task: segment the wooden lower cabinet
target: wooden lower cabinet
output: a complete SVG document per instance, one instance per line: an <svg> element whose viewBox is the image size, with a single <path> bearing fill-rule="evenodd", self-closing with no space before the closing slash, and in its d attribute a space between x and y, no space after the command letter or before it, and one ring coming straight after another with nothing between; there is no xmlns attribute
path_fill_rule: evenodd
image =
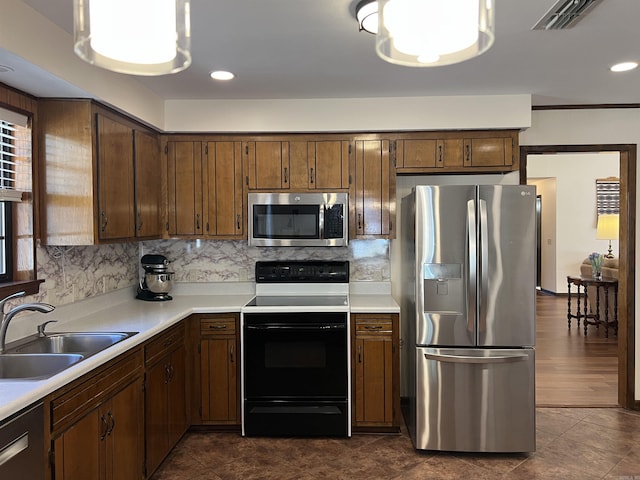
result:
<svg viewBox="0 0 640 480"><path fill-rule="evenodd" d="M186 391L186 354L184 326L181 322L179 325L151 340L145 347L145 362L146 366L145 389L145 430L146 473L149 477L158 467L170 451L178 442L188 428Z"/></svg>
<svg viewBox="0 0 640 480"><path fill-rule="evenodd" d="M129 351L86 374L48 396L44 403L48 406L46 431L51 441L51 465L47 477L57 480L94 479L103 480L144 479L144 440L143 359L141 347L134 347Z"/></svg>
<svg viewBox="0 0 640 480"><path fill-rule="evenodd" d="M351 323L352 333L352 426L353 432L364 431L398 432L400 427L399 348L398 314L353 314Z"/></svg>
<svg viewBox="0 0 640 480"><path fill-rule="evenodd" d="M192 317L193 340L197 345L197 357L193 363L194 372L193 377L192 404L193 424L221 426L237 428L240 424L240 365L239 314L197 314Z"/></svg>

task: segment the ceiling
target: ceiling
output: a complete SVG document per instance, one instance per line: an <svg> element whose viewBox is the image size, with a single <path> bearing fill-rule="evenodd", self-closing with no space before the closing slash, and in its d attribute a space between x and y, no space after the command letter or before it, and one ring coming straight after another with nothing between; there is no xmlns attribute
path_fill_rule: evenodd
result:
<svg viewBox="0 0 640 480"><path fill-rule="evenodd" d="M386 63L375 55L373 35L359 31L354 15L356 0L191 0L192 20L192 66L178 74L155 77L137 77L140 82L164 99L277 99L532 94L532 105L617 104L640 103L640 69L616 75L608 71L609 66L617 62L631 60L640 61L640 3L636 0L605 0L594 8L572 28L565 30L532 30L533 26L557 0L496 0L496 38L494 46L480 57L455 65L426 68L403 67ZM72 0L22 0L71 34L73 26ZM207 74L214 69L230 70L238 76L232 82L213 82ZM27 71L13 86L36 84L40 79ZM38 95L34 88L24 90Z"/></svg>

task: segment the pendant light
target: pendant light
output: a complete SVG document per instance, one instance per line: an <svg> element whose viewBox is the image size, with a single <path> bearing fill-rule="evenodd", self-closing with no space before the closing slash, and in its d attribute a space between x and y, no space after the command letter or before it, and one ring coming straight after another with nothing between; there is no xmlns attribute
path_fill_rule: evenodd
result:
<svg viewBox="0 0 640 480"><path fill-rule="evenodd" d="M376 36L376 52L383 60L399 65L423 67L448 65L470 59L483 53L490 48L494 41L494 0L378 0L378 32Z"/></svg>
<svg viewBox="0 0 640 480"><path fill-rule="evenodd" d="M74 51L82 59L91 64L110 70L122 73L148 76L174 73L184 70L191 64L190 41L190 0L74 0Z"/></svg>

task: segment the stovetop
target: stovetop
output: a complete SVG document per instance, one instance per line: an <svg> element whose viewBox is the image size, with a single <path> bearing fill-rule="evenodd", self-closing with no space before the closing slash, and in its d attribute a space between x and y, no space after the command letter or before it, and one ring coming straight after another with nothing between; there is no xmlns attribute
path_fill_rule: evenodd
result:
<svg viewBox="0 0 640 480"><path fill-rule="evenodd" d="M316 309L320 311L326 311L330 310L343 311L348 310L349 304L349 261L261 261L256 263L256 296L243 307L242 311L312 311Z"/></svg>
<svg viewBox="0 0 640 480"><path fill-rule="evenodd" d="M329 296L319 295L304 296L300 295L292 296L283 296L257 296L245 305L248 307L283 306L287 307L308 306L318 306L322 307L339 306L348 306L348 295L333 295Z"/></svg>

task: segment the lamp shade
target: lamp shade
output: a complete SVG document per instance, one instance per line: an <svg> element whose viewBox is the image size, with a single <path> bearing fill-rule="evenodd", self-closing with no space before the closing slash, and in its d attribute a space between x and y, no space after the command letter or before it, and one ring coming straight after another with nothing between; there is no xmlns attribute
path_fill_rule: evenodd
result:
<svg viewBox="0 0 640 480"><path fill-rule="evenodd" d="M598 216L596 235L596 239L603 240L613 240L618 239L619 235L619 214L602 214Z"/></svg>
<svg viewBox="0 0 640 480"><path fill-rule="evenodd" d="M191 64L190 43L190 0L74 0L74 51L81 58L91 64L110 70L122 73L148 76L175 73L185 69Z"/></svg>
<svg viewBox="0 0 640 480"><path fill-rule="evenodd" d="M422 67L447 65L467 60L481 54L490 48L494 41L494 0L380 0L378 10L379 24L376 39L376 51L381 58L388 62L401 65Z"/></svg>

